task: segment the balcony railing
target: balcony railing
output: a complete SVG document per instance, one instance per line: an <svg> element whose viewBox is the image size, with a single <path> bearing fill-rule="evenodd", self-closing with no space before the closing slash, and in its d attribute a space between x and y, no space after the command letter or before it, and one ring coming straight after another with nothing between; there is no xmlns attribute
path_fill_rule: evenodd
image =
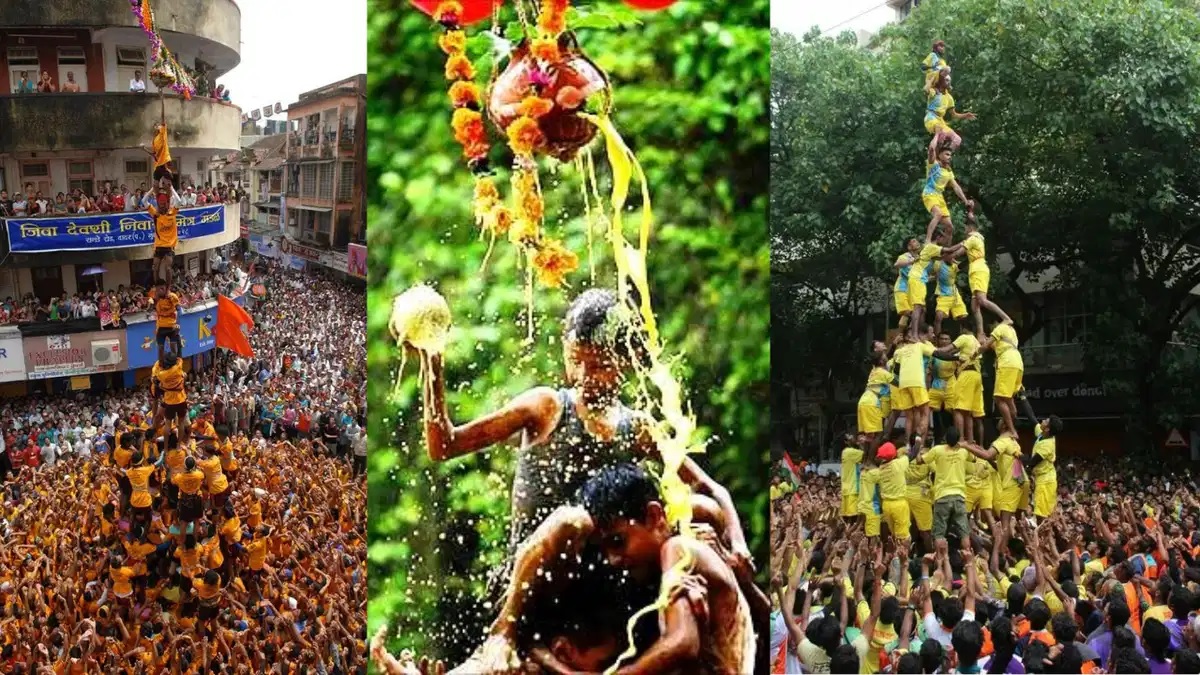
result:
<svg viewBox="0 0 1200 675"><path fill-rule="evenodd" d="M354 147L355 139L355 129L352 127L342 127L339 145L340 149L348 149Z"/></svg>

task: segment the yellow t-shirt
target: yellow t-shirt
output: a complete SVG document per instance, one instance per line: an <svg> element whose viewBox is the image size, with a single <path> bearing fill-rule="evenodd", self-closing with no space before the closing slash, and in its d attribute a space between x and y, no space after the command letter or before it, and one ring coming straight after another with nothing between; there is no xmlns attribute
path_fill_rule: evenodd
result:
<svg viewBox="0 0 1200 675"><path fill-rule="evenodd" d="M899 255L896 260L896 264L902 266L898 269L897 278L894 287L894 291L901 292L907 292L908 288L909 275L915 258L911 253L906 252Z"/></svg>
<svg viewBox="0 0 1200 675"><path fill-rule="evenodd" d="M932 344L925 342L903 344L896 350L895 357L900 364L900 379L899 384L901 388L925 388L927 384L924 357L933 355L935 349Z"/></svg>
<svg viewBox="0 0 1200 675"><path fill-rule="evenodd" d="M1018 484L1013 476L1013 465L1019 457L1021 452L1018 441L1013 437L1006 435L1002 435L993 442L992 447L997 453L996 461L997 467L997 473L1000 483L1000 489L1017 488Z"/></svg>
<svg viewBox="0 0 1200 675"><path fill-rule="evenodd" d="M995 340L994 347L997 358L997 367L1023 369L1023 360L1019 348L1019 341L1015 330L1010 324L1000 324L993 329L991 336Z"/></svg>
<svg viewBox="0 0 1200 675"><path fill-rule="evenodd" d="M991 487L995 473L995 469L989 461L973 456L968 471L966 483L968 488L975 490L987 488Z"/></svg>
<svg viewBox="0 0 1200 675"><path fill-rule="evenodd" d="M172 249L178 244L178 208L173 206L160 213L156 206L150 205L147 210L155 222L155 236L154 247Z"/></svg>
<svg viewBox="0 0 1200 675"><path fill-rule="evenodd" d="M267 550L266 541L256 538L248 543L246 547L248 556L248 563L250 568L257 571L263 569L266 560Z"/></svg>
<svg viewBox="0 0 1200 675"><path fill-rule="evenodd" d="M857 495L859 491L859 482L858 471L864 454L861 449L848 447L842 451L841 460L841 482L843 495Z"/></svg>
<svg viewBox="0 0 1200 675"><path fill-rule="evenodd" d="M942 251L942 247L933 243L926 243L920 251L917 261L910 267L909 276L910 284L919 282L928 284L930 275L930 268L933 260L941 256Z"/></svg>
<svg viewBox="0 0 1200 675"><path fill-rule="evenodd" d="M149 508L152 504L152 498L148 491L149 487L149 478L154 472L154 467L150 466L140 466L126 469L125 473L129 480L132 487L132 492L130 502L132 506L140 508Z"/></svg>
<svg viewBox="0 0 1200 675"><path fill-rule="evenodd" d="M932 493L932 483L930 475L930 466L924 462L910 462L906 471L907 490L906 495L908 499L919 500L929 500ZM897 452L907 455L909 447L905 446ZM929 450L927 449L922 452L922 456L927 455Z"/></svg>
<svg viewBox="0 0 1200 675"><path fill-rule="evenodd" d="M197 469L190 471L184 471L176 475L172 478L172 482L178 487L182 493L193 495L198 494L205 481L205 474L201 471Z"/></svg>
<svg viewBox="0 0 1200 675"><path fill-rule="evenodd" d="M110 568L110 577L113 583L113 592L120 597L126 597L132 594L133 590L130 582L134 576L134 569L122 566L117 568Z"/></svg>
<svg viewBox="0 0 1200 675"><path fill-rule="evenodd" d="M970 265L973 266L977 261L981 261L985 259L985 241L983 235L977 231L968 234L963 243Z"/></svg>
<svg viewBox="0 0 1200 675"><path fill-rule="evenodd" d="M902 456L898 454L895 459L885 462L879 469L879 483L882 500L901 500L907 497L907 486L906 473L909 463L908 456Z"/></svg>
<svg viewBox="0 0 1200 675"><path fill-rule="evenodd" d="M970 454L967 450L959 447L952 447L945 445L939 445L930 449L925 456L925 461L929 463L934 473L934 481L933 485L935 501L948 496L959 496L965 498L966 480L966 468Z"/></svg>
<svg viewBox="0 0 1200 675"><path fill-rule="evenodd" d="M213 495L220 494L224 492L228 487L228 482L222 471L219 457L213 456L197 462L197 466L204 474L206 478L208 492Z"/></svg>
<svg viewBox="0 0 1200 675"><path fill-rule="evenodd" d="M221 587L219 578L216 584L207 585L202 577L195 577L192 581L193 587L196 591L198 596L201 600L211 600L216 598L220 595Z"/></svg>
<svg viewBox="0 0 1200 675"><path fill-rule="evenodd" d="M236 543L240 541L242 532L240 520L235 516L226 520L223 524L220 531L221 535L230 543Z"/></svg>
<svg viewBox="0 0 1200 675"><path fill-rule="evenodd" d="M862 471L860 477L860 489L858 503L860 513L870 513L877 514L881 511L876 507L875 502L876 490L881 477L881 473L879 468L870 468Z"/></svg>
<svg viewBox="0 0 1200 675"><path fill-rule="evenodd" d="M962 334L954 340L953 344L958 349L958 359L962 367L978 366L980 344L978 340L975 336L968 334Z"/></svg>
<svg viewBox="0 0 1200 675"><path fill-rule="evenodd" d="M164 296L160 297L155 293L151 293L151 299L154 304L156 319L156 328L174 328L178 326L177 317L177 310L180 303L180 299L178 295L173 292L169 292Z"/></svg>
<svg viewBox="0 0 1200 675"><path fill-rule="evenodd" d="M1057 480L1056 470L1054 463L1056 460L1056 440L1053 436L1049 438L1040 438L1036 441L1032 451L1034 455L1042 457L1042 461L1035 466L1032 470L1033 476L1040 480L1053 481Z"/></svg>
<svg viewBox="0 0 1200 675"><path fill-rule="evenodd" d="M160 367L159 372L155 375L157 379L159 388L163 391L163 402L170 405L176 405L186 403L187 399L185 388L185 377L182 360L178 360L173 367L164 369Z"/></svg>

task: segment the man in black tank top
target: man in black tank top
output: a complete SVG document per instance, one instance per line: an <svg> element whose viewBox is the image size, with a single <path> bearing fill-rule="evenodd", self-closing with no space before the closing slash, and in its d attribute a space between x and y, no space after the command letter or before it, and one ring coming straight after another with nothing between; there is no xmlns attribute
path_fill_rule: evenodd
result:
<svg viewBox="0 0 1200 675"><path fill-rule="evenodd" d="M645 426L646 419L620 402L619 393L643 351L643 335L637 312L620 302L613 291L593 289L581 293L572 303L564 322L563 348L567 388L536 387L519 394L504 406L459 426L454 424L447 409L445 395L445 368L442 354L420 352L430 386L423 388L425 435L430 459L443 462L486 449L520 435L520 447L513 487L509 558L501 572L497 606L502 606L484 644L456 673L512 673L520 664L517 648L522 627L539 623L525 616L540 604L532 599L559 586L546 577L562 580L569 574L541 575L538 570L564 560L577 567L590 526L580 508L569 505L578 489L603 468L643 457L656 457L656 447ZM710 478L689 458L679 472L696 493L709 496L717 503L709 510L719 513L728 547L744 567L751 568L750 556L735 508L727 490Z"/></svg>

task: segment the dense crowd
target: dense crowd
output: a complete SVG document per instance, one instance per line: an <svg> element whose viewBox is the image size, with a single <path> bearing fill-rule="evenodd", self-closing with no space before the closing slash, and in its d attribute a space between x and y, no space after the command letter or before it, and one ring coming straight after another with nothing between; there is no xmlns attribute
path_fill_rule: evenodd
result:
<svg viewBox="0 0 1200 675"><path fill-rule="evenodd" d="M115 290L97 288L79 291L68 296L52 297L45 302L28 292L18 301L9 295L0 304L0 325L38 323L98 317L102 328L117 328L129 315L151 311L149 289L135 284L129 286L121 285ZM214 300L219 293L230 294L240 283L241 272L229 267L226 272L207 273L190 277L180 274L175 289L181 300L181 309L185 310L195 305Z"/></svg>
<svg viewBox="0 0 1200 675"><path fill-rule="evenodd" d="M345 285L260 266L253 280L270 288L269 298L253 304L252 359L220 353L211 367L185 377L187 436L154 424L155 401L145 388L95 395L9 399L0 408L0 423L7 432L0 458L3 486L0 537L1 673L365 673L366 557L365 481L354 474L351 457L365 457L365 297ZM161 400L174 406L171 390Z"/></svg>
<svg viewBox="0 0 1200 675"><path fill-rule="evenodd" d="M1144 465L1091 461L1057 467L1058 488L1049 515L1027 520L1027 505L1016 504L1010 536L995 537L1003 513L977 507L970 514L967 537L945 543L946 523L935 544L884 515L882 528L868 516L843 517L843 499L862 474L853 466L840 476L800 472L772 488L772 564L773 576L772 655L775 673L1096 673L1200 673L1200 544L1198 486L1189 471L1149 476ZM877 465L896 463L890 443L881 448ZM937 456L945 445L927 450Z"/></svg>
<svg viewBox="0 0 1200 675"><path fill-rule="evenodd" d="M105 181L94 194L89 195L81 187L67 192L58 192L53 198L39 190L32 184L26 184L23 191L12 193L11 198L7 190L0 191L0 216L18 218L47 217L63 217L71 215L94 215L145 211L154 201L155 193L143 182L132 191L126 183L115 184L111 181ZM239 202L246 197L246 193L240 184L227 184L219 182L214 186L210 182L201 187L190 184L182 187L175 202L180 208Z"/></svg>

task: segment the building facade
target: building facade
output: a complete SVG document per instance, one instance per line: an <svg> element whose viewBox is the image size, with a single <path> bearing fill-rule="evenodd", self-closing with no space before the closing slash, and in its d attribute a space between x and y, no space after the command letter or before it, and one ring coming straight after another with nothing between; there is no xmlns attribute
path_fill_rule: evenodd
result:
<svg viewBox="0 0 1200 675"><path fill-rule="evenodd" d="M143 209L108 206L106 195L119 195L127 203L153 185L150 147L155 124L166 121L172 158L182 186L208 184L214 159L239 150L241 110L208 95L217 79L239 64L241 13L234 0L155 0L154 8L166 45L197 80L198 92L191 100L159 91L146 77L151 64L149 43L128 3L88 0L67 3L12 0L0 4L0 188L6 192L5 235L0 240L0 298L4 322L0 334L0 395L69 388L98 388L131 384L147 366L141 347L142 315L128 314L123 328L100 331L97 318L46 311L100 292L125 293L152 285L152 227ZM181 212L181 238L176 250L176 279L194 279L212 270L215 251L239 239L242 207L235 203L216 203ZM79 214L54 204L81 194L104 206L97 213ZM201 337L207 328L197 330L184 355L203 359L212 347L211 336ZM39 197L49 203L46 214L35 215L31 206L23 216L13 203L36 201ZM18 326L17 315L33 308Z"/></svg>

